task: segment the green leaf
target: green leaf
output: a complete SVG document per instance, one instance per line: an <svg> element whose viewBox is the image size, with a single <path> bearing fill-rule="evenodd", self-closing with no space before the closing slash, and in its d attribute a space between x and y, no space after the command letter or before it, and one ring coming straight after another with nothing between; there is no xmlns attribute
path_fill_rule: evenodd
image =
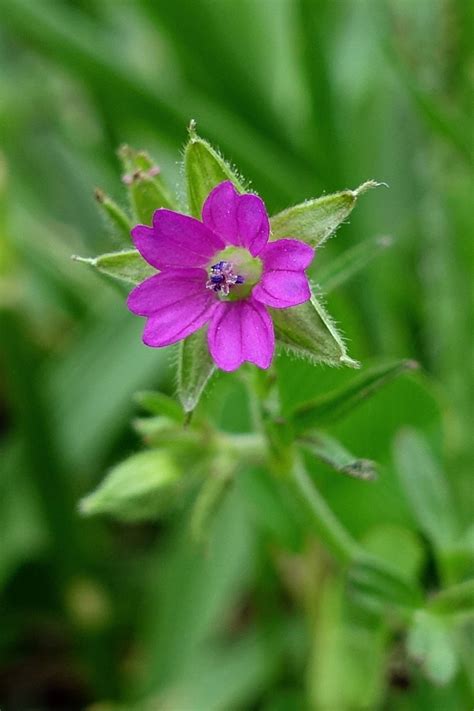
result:
<svg viewBox="0 0 474 711"><path fill-rule="evenodd" d="M188 199L189 213L195 217L200 218L203 203L213 188L220 183L227 180L232 181L238 191L244 192L245 188L242 179L209 143L196 135L192 122L190 129L190 137L185 149L184 160Z"/></svg>
<svg viewBox="0 0 474 711"><path fill-rule="evenodd" d="M398 607L415 608L421 604L422 598L421 593L417 585L401 574L396 567L387 563L382 559L368 554L360 557L351 567L348 572L348 582L351 593L357 597L362 604L375 611L383 611L386 605Z"/></svg>
<svg viewBox="0 0 474 711"><path fill-rule="evenodd" d="M323 425L342 418L388 383L405 372L414 370L419 366L413 361L406 360L371 368L352 379L349 384L330 392L296 408L293 413L293 422L297 432L304 432L310 427Z"/></svg>
<svg viewBox="0 0 474 711"><path fill-rule="evenodd" d="M303 449L320 459L337 471L351 477L363 480L374 480L377 476L377 466L373 461L365 459L358 459L352 454L335 438L321 431L312 430L307 433L298 441Z"/></svg>
<svg viewBox="0 0 474 711"><path fill-rule="evenodd" d="M160 208L176 209L177 205L161 177L159 168L144 151L137 151L125 145L119 149L119 154L125 173L123 180L128 189L130 201L136 222L151 224L153 213Z"/></svg>
<svg viewBox="0 0 474 711"><path fill-rule="evenodd" d="M137 250L122 251L104 254L94 258L87 258L74 255L72 259L76 261L90 265L102 273L128 283L137 284L157 273L157 270L146 262Z"/></svg>
<svg viewBox="0 0 474 711"><path fill-rule="evenodd" d="M458 670L458 660L451 633L445 620L424 610L418 610L414 616L407 640L407 649L410 656L421 665L428 679L437 684L444 685L450 682Z"/></svg>
<svg viewBox="0 0 474 711"><path fill-rule="evenodd" d="M454 544L459 534L457 518L450 491L443 472L434 457L424 437L413 429L405 429L400 432L395 441L394 452L395 466L408 503L417 522L423 532L438 549L450 547Z"/></svg>
<svg viewBox="0 0 474 711"><path fill-rule="evenodd" d="M126 521L140 521L157 518L173 504L179 487L180 473L172 460L165 452L158 450L149 450L138 453L111 469L97 489L80 501L80 512L86 515L101 514L110 514L119 519Z"/></svg>
<svg viewBox="0 0 474 711"><path fill-rule="evenodd" d="M386 236L381 236L366 240L344 251L339 255L322 270L318 271L318 283L321 287L324 293L328 294L343 285L364 268L369 265L373 259L392 246L394 241L392 237Z"/></svg>
<svg viewBox="0 0 474 711"><path fill-rule="evenodd" d="M364 535L362 541L365 550L370 554L383 560L390 561L390 565L398 571L404 578L414 581L418 579L426 560L426 547L421 539L413 529L391 523L379 523L370 528Z"/></svg>
<svg viewBox="0 0 474 711"><path fill-rule="evenodd" d="M431 612L450 615L455 614L474 614L474 580L471 579L449 587L433 596L428 603L428 607Z"/></svg>
<svg viewBox="0 0 474 711"><path fill-rule="evenodd" d="M130 232L133 226L131 221L127 214L107 195L101 189L95 189L95 196L98 204L116 236L124 243L130 243Z"/></svg>
<svg viewBox="0 0 474 711"><path fill-rule="evenodd" d="M301 305L285 309L270 309L275 329L277 342L296 354L310 360L315 363L322 362L335 366L345 365L358 368L359 364L348 356L343 340L331 319L314 295L310 300Z"/></svg>
<svg viewBox="0 0 474 711"><path fill-rule="evenodd" d="M271 218L272 239L278 239L286 237L293 237L303 241L314 247L322 244L334 233L337 228L348 216L354 208L359 196L368 190L382 184L371 180L366 182L354 190L347 190L315 199L306 201L281 212Z"/></svg>
<svg viewBox="0 0 474 711"><path fill-rule="evenodd" d="M206 385L216 368L209 352L207 341L207 328L202 328L180 343L178 366L178 396L185 412L189 413L193 411L197 405Z"/></svg>
<svg viewBox="0 0 474 711"><path fill-rule="evenodd" d="M222 462L215 462L212 466L213 470L204 482L200 490L192 510L190 525L192 535L194 540L199 543L203 541L207 538L211 524L223 501L232 481L232 477L235 467L228 460L228 458L222 457Z"/></svg>
<svg viewBox="0 0 474 711"><path fill-rule="evenodd" d="M162 415L168 417L176 422L182 422L182 411L178 403L172 398L159 391L140 391L134 394L134 400L141 408L153 415Z"/></svg>

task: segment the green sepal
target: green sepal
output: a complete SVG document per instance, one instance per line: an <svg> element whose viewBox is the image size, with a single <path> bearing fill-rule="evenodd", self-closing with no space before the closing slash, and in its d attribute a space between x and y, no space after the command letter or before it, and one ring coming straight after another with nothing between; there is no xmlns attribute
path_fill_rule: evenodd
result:
<svg viewBox="0 0 474 711"><path fill-rule="evenodd" d="M108 253L92 258L79 257L75 255L71 258L76 261L90 265L102 273L125 282L136 284L140 283L149 277L157 273L157 270L146 262L137 250L127 250L124 251Z"/></svg>
<svg viewBox="0 0 474 711"><path fill-rule="evenodd" d="M310 300L298 306L285 309L270 309L274 325L277 342L296 354L310 360L315 363L322 362L334 366L344 365L355 368L359 367L358 362L351 359L348 355L342 338L330 317L316 297L312 296Z"/></svg>
<svg viewBox="0 0 474 711"><path fill-rule="evenodd" d="M417 610L413 618L412 624L407 637L407 651L414 661L420 663L426 677L436 684L443 685L448 684L453 678L457 671L459 662L454 646L452 633L447 623L446 619L430 613L424 610Z"/></svg>
<svg viewBox="0 0 474 711"><path fill-rule="evenodd" d="M405 360L371 368L353 378L348 384L314 399L297 407L293 412L292 421L297 433L304 432L312 427L325 425L342 418L388 383L400 375L408 371L412 371L418 367L416 362L409 360Z"/></svg>
<svg viewBox="0 0 474 711"><path fill-rule="evenodd" d="M120 241L126 244L130 243L131 237L130 233L133 226L131 220L122 208L98 187L95 191L95 198L113 233Z"/></svg>
<svg viewBox="0 0 474 711"><path fill-rule="evenodd" d="M158 167L145 151L137 151L125 145L120 148L118 153L125 172L123 179L127 187L135 222L151 224L153 213L160 208L177 209L177 205L161 176Z"/></svg>
<svg viewBox="0 0 474 711"><path fill-rule="evenodd" d="M305 242L311 246L316 247L322 244L334 233L337 228L348 216L354 208L359 196L368 190L382 184L371 180L366 182L354 190L347 190L304 202L283 211L272 217L270 221L272 233L271 239L279 239L287 237L292 237Z"/></svg>
<svg viewBox="0 0 474 711"><path fill-rule="evenodd" d="M209 352L207 341L207 329L205 326L181 342L179 346L178 365L178 385L177 394L185 412L189 413L193 411L197 405L206 385L216 368Z"/></svg>
<svg viewBox="0 0 474 711"><path fill-rule="evenodd" d="M109 514L123 521L139 521L156 519L173 506L180 487L180 472L168 454L160 450L147 450L134 455L112 468L105 478L93 492L81 500L79 507L82 514L88 515L101 514Z"/></svg>
<svg viewBox="0 0 474 711"><path fill-rule="evenodd" d="M377 476L377 465L371 460L357 458L350 452L336 439L326 433L316 430L309 430L298 442L303 449L327 464L336 471L354 478L360 479L366 481L375 479Z"/></svg>
<svg viewBox="0 0 474 711"><path fill-rule="evenodd" d="M239 192L245 192L243 180L211 145L196 134L193 122L190 127L190 136L184 152L184 163L188 200L189 213L197 218L201 218L202 205L213 188L221 182L230 180Z"/></svg>

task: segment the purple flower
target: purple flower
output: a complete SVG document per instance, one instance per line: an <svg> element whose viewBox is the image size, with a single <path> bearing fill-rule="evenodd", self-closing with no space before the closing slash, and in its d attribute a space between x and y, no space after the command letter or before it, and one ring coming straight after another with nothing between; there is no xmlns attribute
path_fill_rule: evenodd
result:
<svg viewBox="0 0 474 711"><path fill-rule="evenodd" d="M287 308L303 303L310 298L310 288L304 271L313 259L314 250L305 243L292 239L285 239L269 242L270 226L264 202L255 194L238 194L230 180L215 187L205 201L202 212L202 221L167 209L158 209L153 215L153 226L137 225L131 230L134 244L147 262L160 271L137 286L128 297L128 307L135 314L148 317L142 340L150 347L166 346L186 338L209 322L208 345L212 357L218 367L226 371L234 371L247 360L264 369L269 367L274 353L275 341L272 321L266 307Z"/></svg>

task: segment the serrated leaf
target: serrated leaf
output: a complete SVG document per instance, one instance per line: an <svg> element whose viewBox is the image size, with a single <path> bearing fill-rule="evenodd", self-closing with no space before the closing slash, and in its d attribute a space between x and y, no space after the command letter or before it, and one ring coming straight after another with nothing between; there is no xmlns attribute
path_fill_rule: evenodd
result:
<svg viewBox="0 0 474 711"><path fill-rule="evenodd" d="M302 448L326 463L336 471L361 480L374 480L377 476L377 466L372 460L357 458L352 454L335 438L322 431L311 430L298 440Z"/></svg>
<svg viewBox="0 0 474 711"><path fill-rule="evenodd" d="M312 296L310 300L301 305L285 309L270 309L274 325L277 342L296 354L310 360L315 363L322 362L335 366L346 365L350 367L358 367L359 364L348 356L343 340L332 320L316 297Z"/></svg>
<svg viewBox="0 0 474 711"><path fill-rule="evenodd" d="M90 265L102 273L128 283L137 284L143 281L158 271L146 262L137 250L122 251L104 254L94 258L86 258L77 256L73 256L73 260Z"/></svg>
<svg viewBox="0 0 474 711"><path fill-rule="evenodd" d="M359 196L368 190L381 184L371 180L366 182L354 190L347 190L315 199L306 201L281 212L271 218L272 239L279 239L287 237L293 237L303 241L314 247L322 244L334 233L337 228L348 216L354 208Z"/></svg>
<svg viewBox="0 0 474 711"><path fill-rule="evenodd" d="M318 283L321 287L324 293L328 294L340 287L371 263L371 261L393 245L394 239L388 236L381 236L366 240L344 251L318 272Z"/></svg>
<svg viewBox="0 0 474 711"><path fill-rule="evenodd" d="M151 224L153 213L160 208L177 209L176 203L161 176L159 168L144 151L137 151L128 146L122 146L119 150L119 154L125 173L123 180L127 187L130 201L136 223Z"/></svg>
<svg viewBox="0 0 474 711"><path fill-rule="evenodd" d="M135 454L110 470L106 477L93 492L80 501L80 512L86 515L109 514L123 521L140 521L157 518L165 512L174 502L181 476L174 462L165 452L158 450L149 450Z"/></svg>
<svg viewBox="0 0 474 711"><path fill-rule="evenodd" d="M424 610L418 610L415 614L407 639L407 649L410 656L417 662L421 664L425 674L432 682L442 685L449 683L455 675L458 668L458 659L449 628L445 620Z"/></svg>
<svg viewBox="0 0 474 711"><path fill-rule="evenodd" d="M213 188L220 183L228 180L232 181L238 191L244 192L245 188L241 179L232 168L208 142L196 135L191 127L190 136L184 152L184 163L187 188L189 211L194 217L200 218L203 203Z"/></svg>
<svg viewBox="0 0 474 711"><path fill-rule="evenodd" d="M456 513L446 478L423 436L414 429L405 429L400 432L395 441L394 452L395 464L398 475L409 505L421 529L437 548L441 549L452 546L458 537L459 531Z"/></svg>
<svg viewBox="0 0 474 711"><path fill-rule="evenodd" d="M415 608L419 606L422 600L421 593L416 584L403 577L396 568L391 566L381 559L369 555L358 558L348 571L348 581L351 594L355 595L365 606L376 611L382 611L386 605L400 607Z"/></svg>
<svg viewBox="0 0 474 711"><path fill-rule="evenodd" d="M189 413L193 411L197 405L206 385L216 368L210 355L207 340L207 328L203 327L180 343L179 349L178 372L178 396L185 412Z"/></svg>
<svg viewBox="0 0 474 711"><path fill-rule="evenodd" d="M403 373L414 370L419 366L413 361L406 360L371 368L352 379L347 385L299 406L294 410L292 420L297 432L301 433L312 427L330 423L343 417L389 382Z"/></svg>
<svg viewBox="0 0 474 711"><path fill-rule="evenodd" d="M108 223L111 227L114 234L125 244L130 243L131 238L130 233L133 225L129 217L120 206L101 190L96 188L95 195L96 199L99 206Z"/></svg>

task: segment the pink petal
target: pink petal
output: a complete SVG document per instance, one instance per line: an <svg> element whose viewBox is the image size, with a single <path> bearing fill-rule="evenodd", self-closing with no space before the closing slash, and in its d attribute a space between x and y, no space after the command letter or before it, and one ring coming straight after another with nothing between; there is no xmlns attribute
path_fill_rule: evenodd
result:
<svg viewBox="0 0 474 711"><path fill-rule="evenodd" d="M305 243L294 239L282 239L268 243L259 256L263 260L265 270L304 270L309 266L314 257L315 250Z"/></svg>
<svg viewBox="0 0 474 711"><path fill-rule="evenodd" d="M311 295L307 277L303 271L277 270L264 273L260 281L254 288L252 292L253 298L265 305L277 308L286 308L298 305L309 300Z"/></svg>
<svg viewBox="0 0 474 711"><path fill-rule="evenodd" d="M149 317L144 332L143 339L146 345L157 347L165 346L187 337L202 326L208 321L217 302L215 296L205 286L207 275L203 269L176 269L166 271L151 277L134 289L128 297L127 304L130 310L136 314Z"/></svg>
<svg viewBox="0 0 474 711"><path fill-rule="evenodd" d="M267 243L270 231L269 220L263 201L258 196L248 193L240 195L230 181L225 181L217 186L209 195L204 204L202 212L203 223L224 239L226 243L247 248L253 256L258 255Z"/></svg>
<svg viewBox="0 0 474 711"><path fill-rule="evenodd" d="M273 326L270 316L262 305L252 299L230 302L221 302L214 311L208 331L208 343L211 354L218 367L226 371L236 370L245 361L249 361L264 369L270 366L274 352L275 344Z"/></svg>
<svg viewBox="0 0 474 711"><path fill-rule="evenodd" d="M146 261L160 270L169 267L181 268L205 266L214 254L224 248L224 242L199 221L191 217L169 210L162 208L154 212L153 221L153 228L139 224L131 230L133 242Z"/></svg>
<svg viewBox="0 0 474 711"><path fill-rule="evenodd" d="M309 246L301 241L290 239L282 239L268 244L260 254L263 264L263 274L260 281L253 289L252 296L258 301L268 306L276 308L286 308L306 302L311 296L308 280L303 270L308 267L314 256L314 250Z"/></svg>

